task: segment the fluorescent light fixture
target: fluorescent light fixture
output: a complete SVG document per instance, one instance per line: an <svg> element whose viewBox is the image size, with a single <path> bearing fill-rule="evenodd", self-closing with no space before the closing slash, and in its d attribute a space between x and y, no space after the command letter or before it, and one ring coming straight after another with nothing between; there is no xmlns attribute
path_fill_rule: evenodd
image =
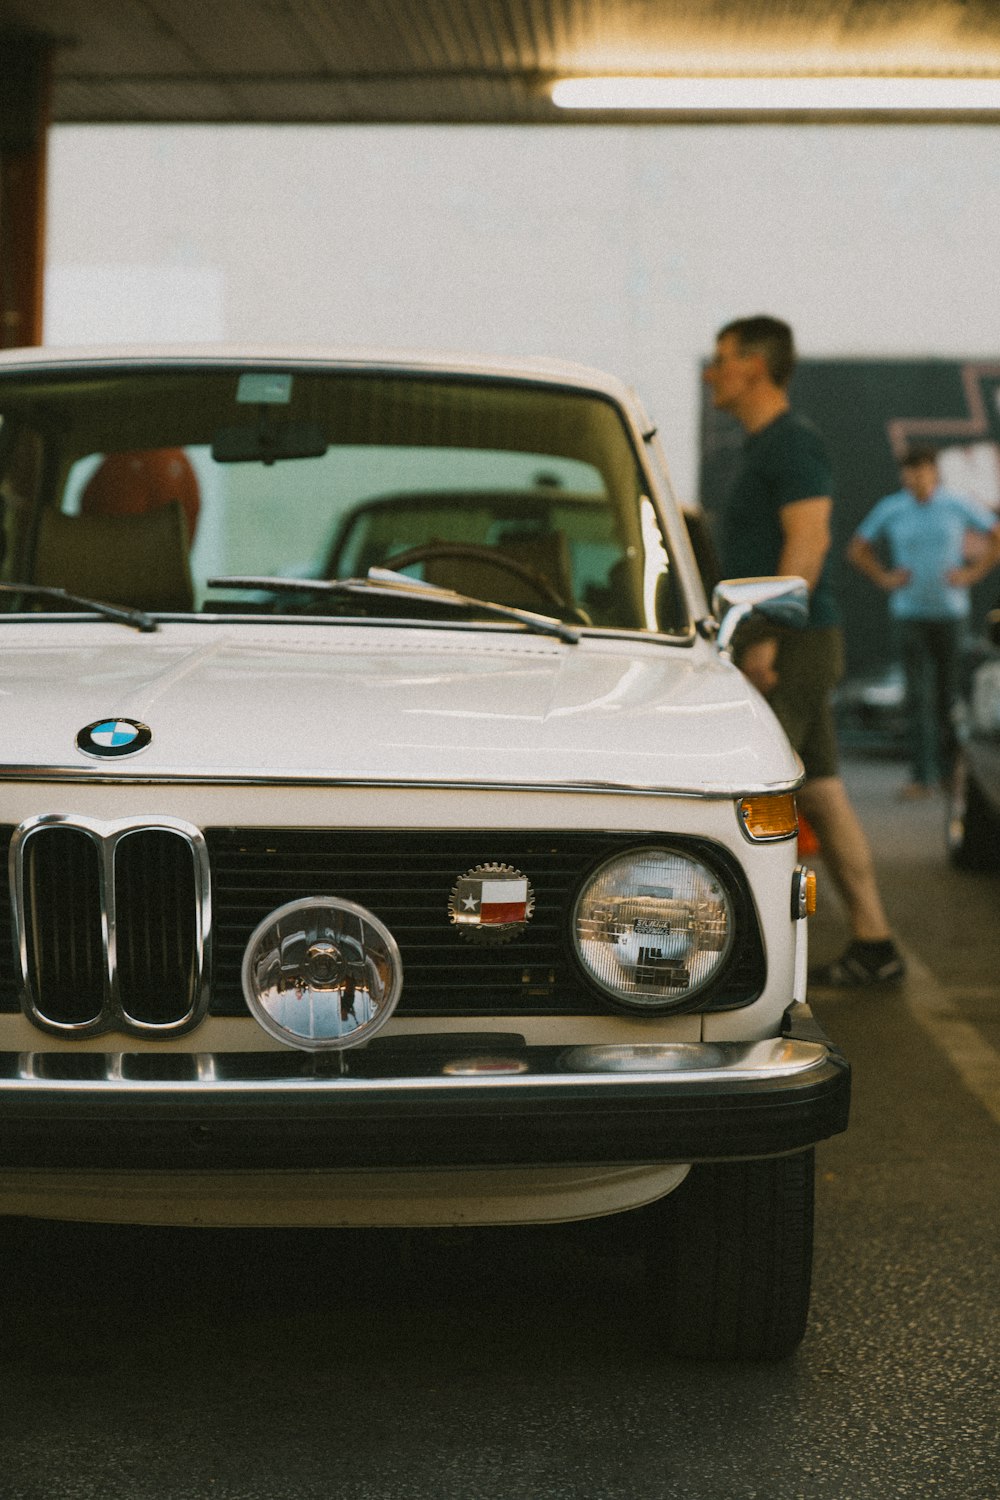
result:
<svg viewBox="0 0 1000 1500"><path fill-rule="evenodd" d="M732 111L738 112L827 111L865 112L878 111L1000 111L1000 78L829 76L790 77L599 76L559 80L551 89L552 100L559 108L589 110Z"/></svg>

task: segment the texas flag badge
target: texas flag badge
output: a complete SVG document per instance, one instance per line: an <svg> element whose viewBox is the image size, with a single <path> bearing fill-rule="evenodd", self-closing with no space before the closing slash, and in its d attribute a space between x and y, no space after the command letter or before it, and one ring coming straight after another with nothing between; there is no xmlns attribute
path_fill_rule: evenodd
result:
<svg viewBox="0 0 1000 1500"><path fill-rule="evenodd" d="M524 929L532 914L535 899L529 881L520 871L503 864L484 864L469 870L456 881L449 902L449 917L462 935L474 941L493 943L504 942Z"/></svg>

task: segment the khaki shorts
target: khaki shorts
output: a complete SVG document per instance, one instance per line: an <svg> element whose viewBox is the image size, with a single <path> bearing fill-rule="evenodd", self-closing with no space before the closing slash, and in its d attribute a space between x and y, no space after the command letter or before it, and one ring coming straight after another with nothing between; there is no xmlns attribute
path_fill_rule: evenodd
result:
<svg viewBox="0 0 1000 1500"><path fill-rule="evenodd" d="M843 675L845 662L842 631L836 626L784 631L781 635L776 666L780 680L769 701L791 744L801 757L807 779L836 776L838 772L838 751L831 693Z"/></svg>

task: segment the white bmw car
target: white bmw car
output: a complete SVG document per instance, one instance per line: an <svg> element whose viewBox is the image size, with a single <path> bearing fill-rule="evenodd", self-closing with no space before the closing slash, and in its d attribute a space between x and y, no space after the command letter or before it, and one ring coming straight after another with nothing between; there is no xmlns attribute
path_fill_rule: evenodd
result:
<svg viewBox="0 0 1000 1500"><path fill-rule="evenodd" d="M260 349L40 350L0 355L0 832L7 853L0 950L0 1215L175 1224L393 1226L556 1222L624 1214L646 1251L650 1305L667 1351L700 1357L781 1358L796 1348L806 1326L811 1258L813 1145L847 1125L850 1069L812 1020L805 999L806 928L814 881L797 857L795 794L802 770L767 706L728 659L734 624L754 609L789 621L802 609L802 587L789 580L730 580L708 603L650 421L617 380L572 366Z"/></svg>

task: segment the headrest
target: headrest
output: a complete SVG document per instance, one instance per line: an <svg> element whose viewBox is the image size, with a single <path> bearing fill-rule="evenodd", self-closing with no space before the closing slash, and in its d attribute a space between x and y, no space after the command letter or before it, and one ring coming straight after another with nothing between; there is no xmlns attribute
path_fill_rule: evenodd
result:
<svg viewBox="0 0 1000 1500"><path fill-rule="evenodd" d="M186 520L180 502L174 501L140 515L108 516L72 516L50 508L43 511L37 543L33 581L37 584L58 587L95 599L150 611L191 611L194 595L188 557Z"/></svg>

